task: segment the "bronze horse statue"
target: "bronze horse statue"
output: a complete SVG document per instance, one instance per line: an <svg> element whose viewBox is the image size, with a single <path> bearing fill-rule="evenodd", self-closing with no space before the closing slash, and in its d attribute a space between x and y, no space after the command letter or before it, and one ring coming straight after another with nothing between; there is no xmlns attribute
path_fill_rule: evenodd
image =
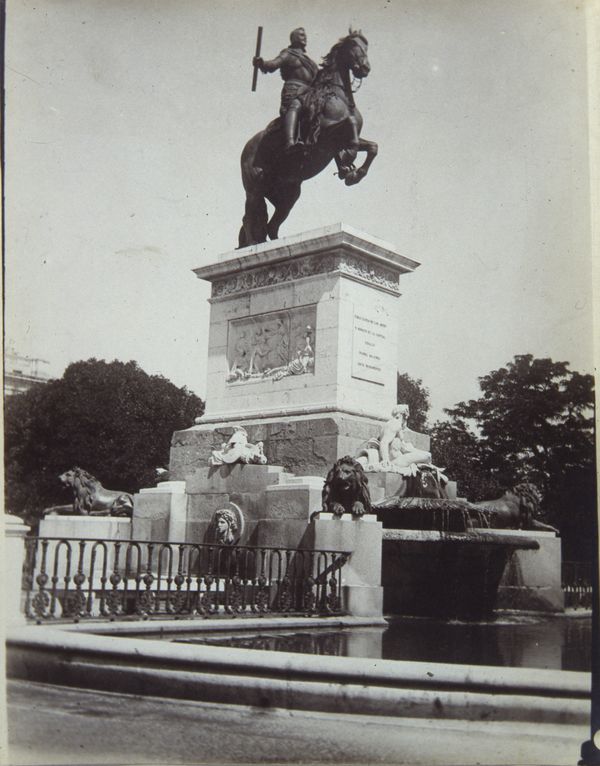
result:
<svg viewBox="0 0 600 766"><path fill-rule="evenodd" d="M291 153L284 151L284 137L280 118L275 119L263 130L251 138L245 146L241 156L242 179L246 195L245 212L239 236L239 248L277 238L280 225L285 221L300 195L302 182L317 175L334 159L336 163L339 177L348 186L358 183L366 174L378 150L377 144L361 137L362 117L355 105L350 75L360 81L369 74L370 68L367 54L368 42L361 32L352 31L334 45L325 58L311 88L302 98L301 131L302 149ZM366 159L360 167L353 165L358 152L366 152ZM274 206L274 211L269 221L266 200Z"/></svg>

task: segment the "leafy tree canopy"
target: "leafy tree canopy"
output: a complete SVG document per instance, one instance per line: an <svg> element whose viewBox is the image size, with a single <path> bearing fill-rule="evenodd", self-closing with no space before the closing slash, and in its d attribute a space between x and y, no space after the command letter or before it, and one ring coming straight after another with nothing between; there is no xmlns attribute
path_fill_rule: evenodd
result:
<svg viewBox="0 0 600 766"><path fill-rule="evenodd" d="M397 403L408 404L410 411L410 417L408 421L408 425L410 429L418 432L427 432L427 419L430 407L429 395L429 391L423 384L423 380L413 378L405 373L397 373Z"/></svg>
<svg viewBox="0 0 600 766"><path fill-rule="evenodd" d="M60 378L7 399L5 421L6 506L12 512L31 519L37 517L43 508L55 504L67 504L71 499L57 481L59 474L75 465L81 466L97 477L105 487L133 492L144 486L154 486L154 468L168 464L172 431L189 427L205 408L202 400L185 388L179 388L162 376L148 375L136 363L90 359L71 364Z"/></svg>
<svg viewBox="0 0 600 766"><path fill-rule="evenodd" d="M523 480L532 481L543 491L546 517L561 530L567 556L588 558L593 540L595 502L594 377L569 370L568 362L554 362L548 358L537 359L530 355L518 355L505 366L480 378L481 396L446 410L451 421L435 424L432 434L433 462L446 468L449 476L459 481L459 492L472 500L489 499Z"/></svg>
<svg viewBox="0 0 600 766"><path fill-rule="evenodd" d="M554 362L550 359L534 359L532 355L520 355L507 365L484 376L479 379L482 394L480 398L460 403L446 411L455 422L472 421L480 434L480 443L485 455L485 463L496 475L500 481L514 481L526 478L542 483L545 490L559 476L589 460L593 454L593 426L594 385L592 376L570 371L566 362Z"/></svg>

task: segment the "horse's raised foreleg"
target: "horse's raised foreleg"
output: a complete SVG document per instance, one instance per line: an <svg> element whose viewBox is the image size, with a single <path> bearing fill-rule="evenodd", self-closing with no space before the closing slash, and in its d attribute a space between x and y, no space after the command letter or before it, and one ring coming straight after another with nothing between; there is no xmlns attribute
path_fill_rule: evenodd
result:
<svg viewBox="0 0 600 766"><path fill-rule="evenodd" d="M347 148L351 151L356 151L360 150L359 125L357 118L351 113L346 119L346 123L349 130L349 142Z"/></svg>
<svg viewBox="0 0 600 766"><path fill-rule="evenodd" d="M278 239L280 225L285 221L294 205L299 198L301 188L299 183L289 184L285 187L285 191L279 195L277 199L272 199L274 206L274 211L267 227L267 232L270 240Z"/></svg>
<svg viewBox="0 0 600 766"><path fill-rule="evenodd" d="M338 175L341 180L344 180L351 172L356 170L354 163L356 159L356 151L352 151L344 149L339 151L333 156L338 170Z"/></svg>
<svg viewBox="0 0 600 766"><path fill-rule="evenodd" d="M370 167L378 152L378 147L377 143L368 140L361 137L359 140L358 151L362 151L366 152L366 158L362 165L358 168L348 173L344 179L346 185L353 185L357 183L365 177Z"/></svg>

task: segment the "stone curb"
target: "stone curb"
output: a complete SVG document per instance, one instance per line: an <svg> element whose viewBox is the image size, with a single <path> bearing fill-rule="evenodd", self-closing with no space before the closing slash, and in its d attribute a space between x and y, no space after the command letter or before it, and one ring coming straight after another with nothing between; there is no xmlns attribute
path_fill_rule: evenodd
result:
<svg viewBox="0 0 600 766"><path fill-rule="evenodd" d="M62 658L53 663L39 653L27 659L27 675L17 677L49 683L113 692L226 704L239 704L261 708L278 708L354 714L435 719L454 719L474 721L513 721L554 724L585 725L589 719L589 702L585 700L514 695L414 689L394 689L354 684L240 676L166 669L88 663Z"/></svg>
<svg viewBox="0 0 600 766"><path fill-rule="evenodd" d="M553 723L586 723L589 716L590 678L584 673L514 668L503 668L300 655L291 653L177 644L134 638L111 637L71 632L45 626L32 626L11 631L8 637L8 675L14 678L115 691L228 703L401 716L464 718L468 720L517 720Z"/></svg>

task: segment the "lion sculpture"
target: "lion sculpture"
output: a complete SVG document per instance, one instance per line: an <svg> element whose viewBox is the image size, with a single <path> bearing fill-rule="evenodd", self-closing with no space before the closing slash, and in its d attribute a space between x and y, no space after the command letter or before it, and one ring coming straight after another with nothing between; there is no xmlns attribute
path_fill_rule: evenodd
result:
<svg viewBox="0 0 600 766"><path fill-rule="evenodd" d="M322 511L340 516L346 512L358 517L366 513L371 513L371 503L368 485L368 480L361 465L349 455L337 460L327 475L322 493Z"/></svg>
<svg viewBox="0 0 600 766"><path fill-rule="evenodd" d="M60 480L65 487L71 487L74 496L72 513L80 515L101 516L131 517L133 512L133 496L126 492L105 489L95 477L83 469L75 467L58 476Z"/></svg>
<svg viewBox="0 0 600 766"><path fill-rule="evenodd" d="M478 502L469 504L471 508L475 508L484 513L489 520L492 527L503 528L560 532L557 528L538 520L542 498L541 492L534 484L527 482L522 482L504 493L500 498Z"/></svg>

